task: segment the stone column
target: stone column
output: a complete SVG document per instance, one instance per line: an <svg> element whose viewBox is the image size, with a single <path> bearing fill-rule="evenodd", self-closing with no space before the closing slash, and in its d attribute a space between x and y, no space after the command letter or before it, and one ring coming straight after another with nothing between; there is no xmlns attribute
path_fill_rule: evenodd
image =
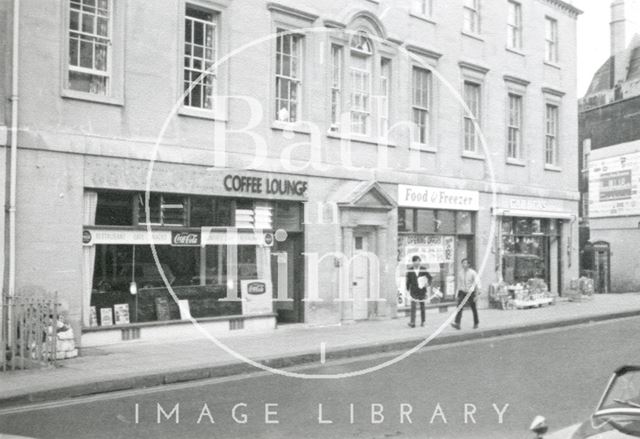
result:
<svg viewBox="0 0 640 439"><path fill-rule="evenodd" d="M341 265L338 270L338 286L338 298L344 299L350 297L350 278L348 260L349 262L353 255L353 227L342 227L342 251L346 258L343 260ZM352 302L340 300L341 320L353 320L353 304Z"/></svg>

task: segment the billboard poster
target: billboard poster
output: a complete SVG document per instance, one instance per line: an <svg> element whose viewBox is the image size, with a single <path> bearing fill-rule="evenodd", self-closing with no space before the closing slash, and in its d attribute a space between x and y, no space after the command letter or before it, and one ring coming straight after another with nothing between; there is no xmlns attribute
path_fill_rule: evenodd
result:
<svg viewBox="0 0 640 439"><path fill-rule="evenodd" d="M589 218L595 218L621 216L640 215L640 152L633 153L600 159L591 159L589 165Z"/></svg>

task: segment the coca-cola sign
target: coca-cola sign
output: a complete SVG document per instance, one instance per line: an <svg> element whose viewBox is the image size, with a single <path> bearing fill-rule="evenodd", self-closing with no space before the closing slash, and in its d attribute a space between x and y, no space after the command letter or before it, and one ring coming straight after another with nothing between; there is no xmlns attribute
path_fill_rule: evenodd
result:
<svg viewBox="0 0 640 439"><path fill-rule="evenodd" d="M259 282L255 282L249 283L247 287L247 293L251 295L260 295L265 293L266 291L266 286L264 282Z"/></svg>
<svg viewBox="0 0 640 439"><path fill-rule="evenodd" d="M201 234L198 232L185 232L174 231L172 234L172 246L200 246L201 242Z"/></svg>

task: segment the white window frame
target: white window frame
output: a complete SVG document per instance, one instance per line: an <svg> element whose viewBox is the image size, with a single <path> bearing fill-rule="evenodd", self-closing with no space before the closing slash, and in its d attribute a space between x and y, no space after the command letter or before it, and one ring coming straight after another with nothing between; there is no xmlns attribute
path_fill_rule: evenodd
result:
<svg viewBox="0 0 640 439"><path fill-rule="evenodd" d="M217 95L218 87L218 70L210 71L206 66L209 62L211 67L216 63L219 51L219 21L220 15L218 11L193 2L184 2L183 16L184 32L182 32L182 45L183 49L182 56L182 89L183 95L193 83L187 78L187 74L191 72L198 74L197 78L202 82L207 77L212 77L210 104L209 108L204 105L206 98L202 91L201 92L200 100L203 105L190 105L185 102L193 93L193 88L185 95L182 104L184 109L206 112L215 112L216 106L215 96ZM188 55L185 51L187 44L191 44L193 50L194 42L188 43L186 39L187 21L204 26L213 26L213 43L211 47L203 46L202 48L203 52L202 57L196 57L192 54ZM205 21L198 18L187 16L187 10L189 8L203 11L212 15L212 21ZM213 55L211 59L207 59L206 54L206 50L211 50ZM198 60L204 64L199 69L193 66ZM189 68L184 64L189 60ZM201 85L201 90L205 88Z"/></svg>
<svg viewBox="0 0 640 439"><path fill-rule="evenodd" d="M278 35L275 39L275 88L274 101L275 121L279 123L290 123L294 124L303 120L303 114L302 110L303 100L303 82L304 44L305 39L303 35L285 27L278 26L276 32L284 35ZM297 58L297 62L295 72L290 69L295 75L290 74L288 75L284 74L282 66L279 66L279 59L288 55L292 59ZM292 49L290 54L285 53L280 51L284 46L284 41L281 45L282 38L290 38L290 48L293 41L297 41L297 54ZM284 99L280 97L280 89L279 84L284 81L289 83L288 98ZM291 114L292 103L295 103L296 110L295 115L295 119L292 119ZM293 86L296 91L296 97L295 101L291 98ZM280 105L280 101L286 102L286 108ZM284 109L288 113L283 113ZM283 116L287 116L286 120Z"/></svg>
<svg viewBox="0 0 640 439"><path fill-rule="evenodd" d="M430 70L416 66L412 66L412 82L411 86L412 94L412 119L414 127L414 132L412 138L414 144L430 146L431 128L431 108L433 84L432 74ZM423 87L417 89L417 80L419 74L425 74L426 84L421 81L420 82ZM417 120L417 114L422 116L420 119L424 118L424 124L420 124ZM426 92L426 101L423 99ZM416 99L417 95L421 98Z"/></svg>
<svg viewBox="0 0 640 439"><path fill-rule="evenodd" d="M342 110L342 105L344 81L344 46L336 43L331 43L331 63L330 86L330 120L331 122L330 131L338 131L340 125Z"/></svg>
<svg viewBox="0 0 640 439"><path fill-rule="evenodd" d="M392 60L388 57L382 56L380 59L380 64L379 81L381 98L379 108L378 121L379 119L378 134L381 138L388 139L391 100L392 68Z"/></svg>
<svg viewBox="0 0 640 439"><path fill-rule="evenodd" d="M479 145L480 141L475 122L474 119L478 126L481 126L482 117L483 95L483 83L466 77L463 82L463 98L466 105L472 113L472 116L463 107L463 154L480 155ZM471 87L475 90L477 90L477 101L474 109L471 107L468 99L467 90L467 86ZM468 139L473 138L472 149L468 149Z"/></svg>
<svg viewBox="0 0 640 439"><path fill-rule="evenodd" d="M524 107L524 95L510 91L507 93L507 159L516 160L522 160L523 156L523 149L522 151L523 139ZM512 104L515 102L518 104L518 108L514 108ZM514 109L516 112L514 115Z"/></svg>
<svg viewBox="0 0 640 439"><path fill-rule="evenodd" d="M349 43L349 56L350 102L349 108L350 116L350 124L349 131L351 135L371 136L372 101L373 93L373 82L375 78L374 69L375 54L373 41L362 31L357 34L351 36ZM353 39L359 36L362 38L366 38L370 47L370 51L361 50L353 46ZM355 67L354 58L359 58L363 60L366 68ZM353 130L356 123L358 127L362 126L362 130ZM361 83L362 87L356 87L356 82Z"/></svg>
<svg viewBox="0 0 640 439"><path fill-rule="evenodd" d="M554 64L558 62L558 47L559 43L558 32L558 20L552 17L546 16L545 19L545 62Z"/></svg>
<svg viewBox="0 0 640 439"><path fill-rule="evenodd" d="M523 45L523 38L522 3L512 0L508 0L507 25L507 47L511 49L521 50ZM513 18L514 22L510 22Z"/></svg>
<svg viewBox="0 0 640 439"><path fill-rule="evenodd" d="M544 162L545 166L557 167L559 162L559 134L560 112L560 105L555 102L546 101L545 104L545 118L544 131L545 135L544 150ZM550 121L550 110L552 111L553 119Z"/></svg>
<svg viewBox="0 0 640 439"><path fill-rule="evenodd" d="M480 0L463 0L463 31L471 34L478 35L481 33L480 6ZM467 5L467 2L472 2L472 6ZM470 18L469 20L466 18Z"/></svg>
<svg viewBox="0 0 640 439"><path fill-rule="evenodd" d="M113 24L115 16L112 0L105 0L107 7L107 36L102 36L97 33L98 22L97 3L94 7L86 5L85 8L91 9L95 9L95 15L83 8L85 0L67 0L66 40L65 49L67 56L65 57L66 61L65 84L64 88L73 92L98 97L107 97L112 96L113 84L113 58L112 54L113 48ZM72 88L70 82L70 75L73 73L85 74L105 79L104 93L79 90ZM70 50L72 43L72 34L77 35L78 45L77 58L79 64L81 57L81 42L93 42L92 57L92 68L73 65L70 55ZM104 40L102 45L106 46L106 70L95 69L96 56L95 49L97 40ZM82 32L82 24L84 21L84 16L92 16L94 32L92 33ZM77 11L79 22L79 30L71 30L71 20L70 18L72 11ZM79 9L73 8L72 5L79 5Z"/></svg>

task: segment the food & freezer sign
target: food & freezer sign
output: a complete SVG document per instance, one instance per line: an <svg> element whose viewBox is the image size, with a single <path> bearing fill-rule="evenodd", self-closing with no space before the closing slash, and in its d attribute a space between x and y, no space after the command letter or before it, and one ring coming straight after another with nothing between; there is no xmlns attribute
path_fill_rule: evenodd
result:
<svg viewBox="0 0 640 439"><path fill-rule="evenodd" d="M479 192L473 191L419 186L399 185L398 200L398 205L405 207L458 210L476 211L479 210Z"/></svg>

